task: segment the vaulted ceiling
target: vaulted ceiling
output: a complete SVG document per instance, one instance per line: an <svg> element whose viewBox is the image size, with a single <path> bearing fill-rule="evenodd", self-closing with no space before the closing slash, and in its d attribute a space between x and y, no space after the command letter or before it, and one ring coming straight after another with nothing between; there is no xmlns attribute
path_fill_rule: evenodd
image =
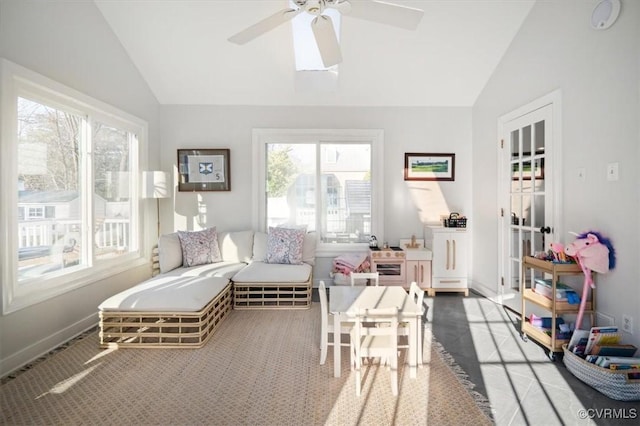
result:
<svg viewBox="0 0 640 426"><path fill-rule="evenodd" d="M248 105L411 106L471 106L481 91L524 21L536 0L387 0L388 2L424 10L424 15L415 32L343 15L341 24L340 43L343 59L336 74L319 76L295 71L291 23L286 23L244 45L231 44L227 38L289 5L287 0L96 0L96 4L161 104Z"/></svg>

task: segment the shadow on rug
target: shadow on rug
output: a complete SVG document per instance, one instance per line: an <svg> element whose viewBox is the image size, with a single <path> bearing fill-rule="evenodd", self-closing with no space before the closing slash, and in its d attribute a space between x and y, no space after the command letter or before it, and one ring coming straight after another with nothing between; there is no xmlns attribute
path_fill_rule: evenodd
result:
<svg viewBox="0 0 640 426"><path fill-rule="evenodd" d="M390 424L487 425L492 423L488 399L476 392L464 373L425 328L424 366L418 369L417 378L410 380L402 352L399 374L399 397L392 397L387 368L374 364L366 367L361 397L355 395L354 377L349 368L348 348L343 348L341 378L334 378L331 350L325 365L319 365L320 311L317 303L308 311L233 311L208 343L200 349L99 349L97 330L89 332L4 380L0 390L0 424L305 424L376 425Z"/></svg>

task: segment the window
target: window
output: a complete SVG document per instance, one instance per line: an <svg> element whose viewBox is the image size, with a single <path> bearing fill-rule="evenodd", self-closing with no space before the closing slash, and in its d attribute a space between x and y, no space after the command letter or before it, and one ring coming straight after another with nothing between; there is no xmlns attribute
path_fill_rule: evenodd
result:
<svg viewBox="0 0 640 426"><path fill-rule="evenodd" d="M319 251L353 249L355 245L367 245L371 234L383 235L382 222L382 169L381 162L383 146L382 130L298 130L256 129L254 133L254 154L256 175L254 187L258 192L254 198L259 202L254 211L257 229L266 229L270 226L285 225L306 226L307 231L318 231Z"/></svg>
<svg viewBox="0 0 640 426"><path fill-rule="evenodd" d="M138 193L138 154L142 138L146 137L146 124L116 109L3 60L0 74L2 81L1 139L3 151L11 154L2 157L2 222L10 225L3 230L9 243L2 250L3 313L11 312L121 271L142 261L140 251Z"/></svg>

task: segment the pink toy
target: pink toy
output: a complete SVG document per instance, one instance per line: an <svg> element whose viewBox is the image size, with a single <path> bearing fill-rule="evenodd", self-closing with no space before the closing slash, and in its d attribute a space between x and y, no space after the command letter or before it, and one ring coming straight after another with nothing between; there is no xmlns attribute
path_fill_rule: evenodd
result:
<svg viewBox="0 0 640 426"><path fill-rule="evenodd" d="M603 273L607 272L615 267L615 252L609 240L593 230L577 236L574 242L565 247L564 252L568 255L574 257L581 268L585 276L582 297L575 328L579 329L581 325L585 308L589 288L596 288L592 278L592 271Z"/></svg>

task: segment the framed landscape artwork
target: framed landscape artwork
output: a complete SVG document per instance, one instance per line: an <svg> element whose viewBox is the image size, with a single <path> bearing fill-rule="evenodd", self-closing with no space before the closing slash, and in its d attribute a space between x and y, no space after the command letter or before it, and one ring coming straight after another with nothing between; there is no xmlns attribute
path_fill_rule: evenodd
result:
<svg viewBox="0 0 640 426"><path fill-rule="evenodd" d="M455 181L455 154L451 153L405 153L404 176L404 181Z"/></svg>
<svg viewBox="0 0 640 426"><path fill-rule="evenodd" d="M230 149L178 149L178 171L179 175L178 190L187 192L202 191L230 191Z"/></svg>

